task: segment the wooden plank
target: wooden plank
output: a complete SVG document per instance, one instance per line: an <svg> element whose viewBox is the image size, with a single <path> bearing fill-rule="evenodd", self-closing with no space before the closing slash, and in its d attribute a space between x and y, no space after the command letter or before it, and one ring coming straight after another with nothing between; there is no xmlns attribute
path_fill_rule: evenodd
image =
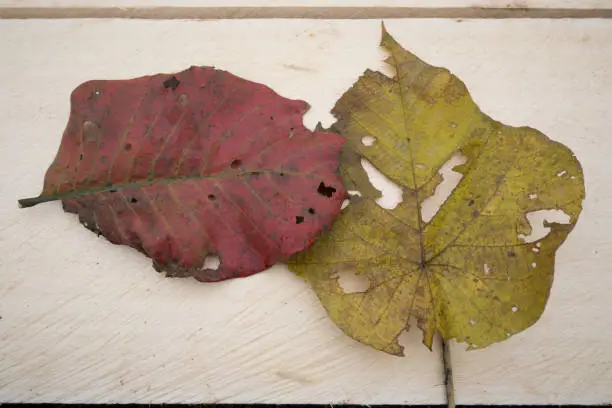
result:
<svg viewBox="0 0 612 408"><path fill-rule="evenodd" d="M407 358L391 357L351 341L329 321L311 290L280 265L252 278L211 285L162 278L153 271L148 260L133 250L112 245L81 227L74 216L63 213L57 202L19 211L15 199L38 193L46 168L55 154L67 117L69 92L83 80L121 78L183 69L191 65L213 65L270 86L286 97L305 99L312 105L305 123L328 125L334 120L328 112L338 98L366 68L381 69L383 56L378 48L380 21L191 21L64 20L60 21L2 21L0 51L11 62L0 65L0 101L5 108L0 113L0 177L5 180L0 189L0 239L2 254L0 269L0 402L187 402L360 403L442 404L444 400L438 348L432 353L422 346L417 330L402 336ZM458 403L612 403L609 337L612 247L606 234L612 227L609 153L612 149L607 113L612 99L612 27L603 20L462 20L388 20L387 26L397 39L429 62L447 67L462 78L484 111L507 124L533 126L570 147L581 160L586 176L588 198L579 223L558 254L556 275L550 302L541 320L528 331L481 351L464 352L461 346L452 347Z"/></svg>
<svg viewBox="0 0 612 408"><path fill-rule="evenodd" d="M612 9L571 9L549 8L440 8L392 7L223 7L186 7L164 6L160 7L51 7L44 8L30 7L0 7L0 19L43 19L108 18L167 20L254 19L370 19L415 18L474 19L555 19L572 18L576 19L595 18L612 18Z"/></svg>
<svg viewBox="0 0 612 408"><path fill-rule="evenodd" d="M179 0L175 1L163 0L115 0L111 1L93 0L1 0L0 6L23 7L153 7L166 6L215 7L327 7L332 8L355 7L396 7L439 8L457 8L461 7L476 8L558 8L579 9L612 8L610 0L475 0L471 1L465 0L320 0L201 0Z"/></svg>
<svg viewBox="0 0 612 408"><path fill-rule="evenodd" d="M454 18L467 19L480 18L484 19L531 18L612 18L612 2L605 0L596 0L588 2L575 2L571 0L515 2L509 3L493 0L467 4L465 1L424 3L416 0L402 4L389 1L370 2L362 1L321 3L317 1L307 3L296 0L286 2L264 1L244 3L240 1L228 2L210 1L201 4L195 1L169 2L158 0L125 0L109 3L92 0L81 2L65 0L59 2L44 0L36 1L10 1L4 4L0 3L0 19L33 19L109 18L197 20L208 19L269 19L273 18L328 19L376 19L399 18Z"/></svg>

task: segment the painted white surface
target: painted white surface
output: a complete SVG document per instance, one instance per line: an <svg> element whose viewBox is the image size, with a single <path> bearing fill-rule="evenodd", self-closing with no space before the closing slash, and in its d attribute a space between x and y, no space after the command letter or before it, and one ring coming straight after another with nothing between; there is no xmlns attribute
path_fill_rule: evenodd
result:
<svg viewBox="0 0 612 408"><path fill-rule="evenodd" d="M222 0L116 0L110 1L98 0L1 0L0 6L27 7L144 7L167 6L230 7L295 7L415 7L464 7L529 8L574 8L579 9L602 8L612 8L612 0L471 0L336 0Z"/></svg>
<svg viewBox="0 0 612 408"><path fill-rule="evenodd" d="M388 403L433 404L444 402L438 350L431 354L421 343L417 330L403 337L407 358L393 358L349 340L331 323L307 286L281 266L250 278L210 285L163 278L152 270L149 260L131 249L112 245L86 230L56 202L19 210L15 200L39 193L46 168L54 156L67 119L69 93L84 80L120 78L181 70L192 64L213 65L270 86L286 97L306 99L313 107L304 120L308 126L334 121L328 112L336 100L366 68L380 69L383 54L377 49L381 29L378 21L147 21L77 20L39 21L0 21L0 52L0 181L0 401L57 402L160 402ZM431 63L446 66L463 79L484 111L507 124L533 126L572 148L583 164L588 196L578 225L558 253L552 296L541 320L529 330L484 350L465 352L463 345L452 347L458 403L612 403L611 301L612 227L612 191L609 180L611 143L609 120L612 95L612 23L604 20L471 20L390 20L386 25L399 41Z"/></svg>

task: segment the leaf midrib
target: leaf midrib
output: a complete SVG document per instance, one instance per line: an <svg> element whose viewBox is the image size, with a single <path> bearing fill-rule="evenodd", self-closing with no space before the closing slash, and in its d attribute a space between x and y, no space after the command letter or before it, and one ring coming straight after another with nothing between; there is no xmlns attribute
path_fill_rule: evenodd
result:
<svg viewBox="0 0 612 408"><path fill-rule="evenodd" d="M161 184L169 184L177 182L190 181L211 180L215 180L233 177L239 178L254 175L265 174L302 175L306 173L283 170L250 170L237 173L228 171L224 171L209 175L189 177L160 178L156 179L150 179L120 184L107 184L103 186L80 190L71 190L67 192L58 194L39 195L41 196L17 200L21 208L31 207L40 203L54 201L66 198L70 198L77 197L123 189L132 188L141 188L152 185ZM309 174L317 174L315 173L307 173Z"/></svg>
<svg viewBox="0 0 612 408"><path fill-rule="evenodd" d="M425 254L423 227L423 223L419 195L419 188L417 183L415 166L414 161L411 140L409 136L409 130L407 114L405 107L406 103L402 85L400 78L400 66L398 63L395 53L391 50L391 55L395 64L396 74L396 78L393 78L397 81L402 109L402 114L404 125L404 129L407 139L408 150L410 159L410 166L412 175L414 190L417 215L417 228L419 235L420 257L420 264L422 270L427 266L427 260Z"/></svg>

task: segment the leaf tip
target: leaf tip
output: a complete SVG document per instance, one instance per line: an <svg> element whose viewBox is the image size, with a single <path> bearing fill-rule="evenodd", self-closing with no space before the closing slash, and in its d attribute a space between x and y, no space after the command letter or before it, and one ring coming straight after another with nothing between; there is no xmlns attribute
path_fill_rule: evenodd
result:
<svg viewBox="0 0 612 408"><path fill-rule="evenodd" d="M401 47L391 35L388 31L383 21L381 24L382 35L381 36L380 46L387 49L387 50L391 51L391 47L396 46L401 48Z"/></svg>
<svg viewBox="0 0 612 408"><path fill-rule="evenodd" d="M384 21L381 20L381 37L380 46L381 46L385 47L385 43L388 38L390 35L385 25Z"/></svg>
<svg viewBox="0 0 612 408"><path fill-rule="evenodd" d="M385 25L384 20L381 20L381 27L383 35L386 34L388 34L388 32Z"/></svg>

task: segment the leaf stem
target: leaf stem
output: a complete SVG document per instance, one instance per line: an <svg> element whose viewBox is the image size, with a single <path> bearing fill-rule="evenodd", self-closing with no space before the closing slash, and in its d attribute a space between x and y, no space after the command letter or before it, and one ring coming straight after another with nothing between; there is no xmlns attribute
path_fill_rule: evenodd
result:
<svg viewBox="0 0 612 408"><path fill-rule="evenodd" d="M443 363L444 377L444 381L447 403L447 408L455 408L455 397L453 375L450 348L449 344L441 336L442 357Z"/></svg>
<svg viewBox="0 0 612 408"><path fill-rule="evenodd" d="M25 208L32 207L36 205L41 203L53 201L58 200L58 197L48 196L38 196L40 197L36 197L21 199L18 200L19 208Z"/></svg>

